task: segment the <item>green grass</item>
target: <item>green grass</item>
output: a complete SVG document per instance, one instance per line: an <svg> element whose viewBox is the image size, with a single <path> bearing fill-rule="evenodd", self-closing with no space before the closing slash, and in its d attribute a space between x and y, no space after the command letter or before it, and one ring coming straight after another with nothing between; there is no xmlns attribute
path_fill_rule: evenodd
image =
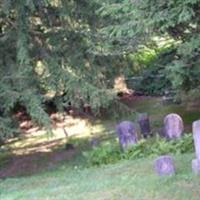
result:
<svg viewBox="0 0 200 200"><path fill-rule="evenodd" d="M194 155L190 154L175 156L175 161L177 169L177 175L166 178L161 178L156 175L153 170L153 159L145 159L124 161L116 164L103 166L99 168L91 168L71 167L66 163L62 165L55 170L46 172L35 176L16 178L12 178L0 181L0 199L5 200L75 200L130 200L159 200L163 199L170 200L199 200L200 192L199 188L200 186L200 179L192 174L191 169L191 161Z"/></svg>

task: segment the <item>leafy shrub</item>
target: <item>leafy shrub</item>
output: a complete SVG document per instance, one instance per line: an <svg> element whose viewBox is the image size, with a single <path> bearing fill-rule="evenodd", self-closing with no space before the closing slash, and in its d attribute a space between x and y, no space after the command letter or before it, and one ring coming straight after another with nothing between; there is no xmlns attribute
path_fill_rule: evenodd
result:
<svg viewBox="0 0 200 200"><path fill-rule="evenodd" d="M125 160L132 159L136 159L146 157L153 157L165 154L182 154L188 152L193 152L194 150L193 143L192 134L185 134L181 139L172 141L168 141L162 138L157 137L157 138L146 140L141 140L135 145L126 151L122 152L119 145L117 141L111 143L109 142L103 143L98 147L96 147L91 150L87 152L84 152L84 156L85 156L89 165L93 165L98 166L104 164L115 163L120 160L125 159Z"/></svg>
<svg viewBox="0 0 200 200"><path fill-rule="evenodd" d="M142 92L146 95L154 95L159 96L164 94L165 90L170 89L171 89L170 82L166 77L164 74L164 70L163 72L161 69L159 73L159 69L150 69L144 73L143 74L143 79L140 84L140 85L137 90L141 91Z"/></svg>
<svg viewBox="0 0 200 200"><path fill-rule="evenodd" d="M89 164L91 165L95 165L97 166L103 164L115 163L116 161L121 160L122 157L119 145L116 143L112 143L112 144L109 142L105 143L101 144L102 145L98 147L94 147L91 151L85 152L84 151L84 156L86 157Z"/></svg>
<svg viewBox="0 0 200 200"><path fill-rule="evenodd" d="M172 89L172 85L171 81L168 76L168 72L165 67L174 57L176 53L176 49L172 46L168 47L162 47L158 48L154 47L154 52L155 52L151 59L150 60L148 56L143 56L143 59L136 59L139 63L139 65L144 65L146 66L142 68L146 69L142 71L139 74L141 78L139 81L137 80L132 83L129 83L128 86L136 91L140 91L146 95L163 95L165 91L166 90L170 90ZM139 55L145 55L146 50L145 49L138 54ZM145 61L146 58L146 63Z"/></svg>

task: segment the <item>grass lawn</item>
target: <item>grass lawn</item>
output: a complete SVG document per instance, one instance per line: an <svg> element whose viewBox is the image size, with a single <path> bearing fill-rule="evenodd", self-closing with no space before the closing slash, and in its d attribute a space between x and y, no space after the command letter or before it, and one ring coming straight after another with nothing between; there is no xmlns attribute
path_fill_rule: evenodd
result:
<svg viewBox="0 0 200 200"><path fill-rule="evenodd" d="M177 175L166 178L161 178L156 175L153 170L153 159L146 159L123 161L115 164L99 167L101 168L82 168L69 166L68 163L64 163L57 168L51 171L50 170L34 176L15 178L11 178L0 181L0 199L5 200L84 200L133 200L189 200L199 200L200 194L200 179L192 174L191 169L191 161L194 155L190 154L175 156L175 161L177 169Z"/></svg>

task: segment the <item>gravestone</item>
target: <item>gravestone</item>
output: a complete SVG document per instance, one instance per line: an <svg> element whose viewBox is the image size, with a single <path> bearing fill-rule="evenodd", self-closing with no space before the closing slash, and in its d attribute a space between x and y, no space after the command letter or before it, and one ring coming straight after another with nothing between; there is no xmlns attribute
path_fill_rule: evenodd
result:
<svg viewBox="0 0 200 200"><path fill-rule="evenodd" d="M175 174L175 169L174 162L171 156L167 155L162 156L158 157L155 161L154 166L156 173L160 176L171 176Z"/></svg>
<svg viewBox="0 0 200 200"><path fill-rule="evenodd" d="M195 150L196 159L192 160L192 169L195 174L200 174L200 120L193 122L193 135Z"/></svg>
<svg viewBox="0 0 200 200"><path fill-rule="evenodd" d="M200 175L200 160L197 159L193 159L192 162L192 170L195 175Z"/></svg>
<svg viewBox="0 0 200 200"><path fill-rule="evenodd" d="M137 134L135 126L132 122L128 121L124 121L119 124L118 124L116 129L118 136L120 145L123 150L125 150L137 143Z"/></svg>
<svg viewBox="0 0 200 200"><path fill-rule="evenodd" d="M140 126L141 133L145 139L146 138L149 136L150 136L151 132L150 126L150 122L148 114L140 114L139 117L138 122Z"/></svg>
<svg viewBox="0 0 200 200"><path fill-rule="evenodd" d="M182 119L178 114L172 113L173 114L168 114L164 119L164 134L167 139L177 139L181 138L182 135L184 130L183 120Z"/></svg>

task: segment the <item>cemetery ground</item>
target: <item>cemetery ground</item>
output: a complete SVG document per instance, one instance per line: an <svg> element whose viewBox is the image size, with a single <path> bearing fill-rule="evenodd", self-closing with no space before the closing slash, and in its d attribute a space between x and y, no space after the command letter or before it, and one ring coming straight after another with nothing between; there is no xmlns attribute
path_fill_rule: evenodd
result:
<svg viewBox="0 0 200 200"><path fill-rule="evenodd" d="M53 170L49 170L33 176L14 178L0 181L0 198L3 200L28 200L42 200L46 199L51 200L91 200L95 199L102 200L159 200L199 200L200 193L199 189L200 185L199 177L194 176L191 171L191 160L195 155L189 154L175 157L176 165L178 169L176 176L165 178L161 178L156 175L152 169L152 159L145 159L126 161L120 162L116 164L108 165L97 168L85 168L83 169L69 166L67 162Z"/></svg>
<svg viewBox="0 0 200 200"><path fill-rule="evenodd" d="M100 199L104 200L117 199L136 199L140 200L144 199L153 200L167 199L178 200L199 199L200 193L199 189L200 181L198 176L193 175L191 168L191 161L196 156L192 153L174 156L175 164L177 171L176 176L165 178L161 178L156 175L153 169L153 164L154 158L146 158L131 160L125 160L119 161L115 164L103 165L99 167L88 167L82 153L83 152L91 149L91 142L92 138L98 138L99 141L111 141L116 137L115 128L117 120L97 120L91 125L90 121L83 119L67 117L64 121L56 121L53 127L53 135L48 134L42 130L37 130L37 127L32 127L25 131L21 138L9 141L6 145L1 148L0 155L0 199L7 200L46 199L50 200L71 199L77 200L88 199ZM156 133L165 115L171 112L176 112L182 116L185 124L187 132L191 132L191 125L193 121L200 118L200 113L195 108L195 111L186 110L184 106L174 105L169 105L163 106L159 98L147 98L144 100L136 100L129 105L138 112L148 112L150 116L153 132ZM64 127L67 131L69 136L67 139L63 131ZM66 147L66 141L70 145Z"/></svg>

